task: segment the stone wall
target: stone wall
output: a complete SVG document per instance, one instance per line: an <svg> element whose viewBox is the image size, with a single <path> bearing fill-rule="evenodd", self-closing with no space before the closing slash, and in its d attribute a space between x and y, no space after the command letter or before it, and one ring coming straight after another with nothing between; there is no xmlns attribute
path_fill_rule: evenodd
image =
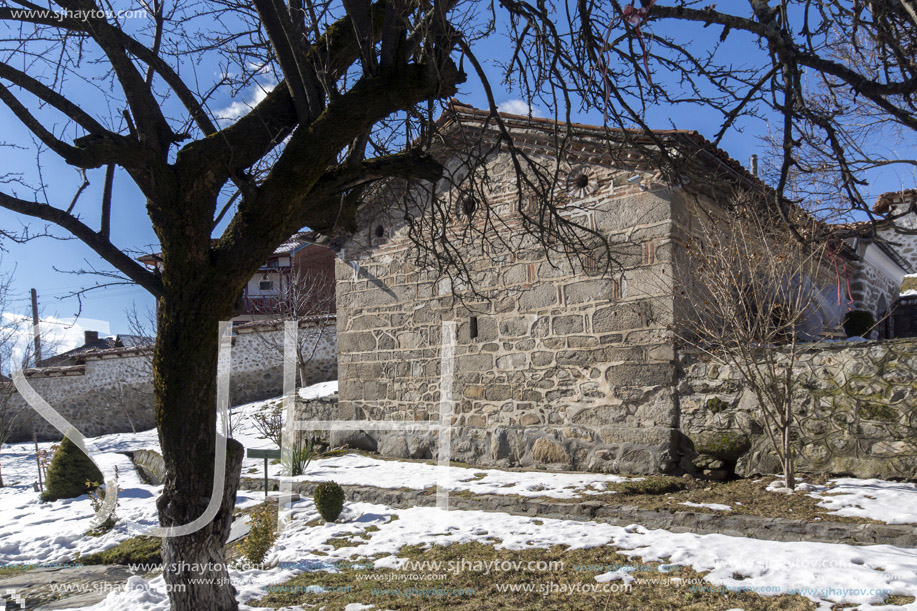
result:
<svg viewBox="0 0 917 611"><path fill-rule="evenodd" d="M468 244L464 252L478 295L417 265L404 222L398 218L361 220L362 231L344 249L357 268L338 262L337 289L341 418L414 421L439 421L443 322L454 321L457 331L452 390L453 459L481 464L520 465L641 473L672 469L676 459L671 452L677 441L674 352L667 326L673 296L666 269L670 259L672 191L654 184L645 192L627 180L634 172L615 171L602 157L604 144L598 141L577 148L582 157L567 161L579 171L587 173L595 191L572 202L569 213L608 237L621 268L607 278L563 257L549 258L521 228L509 155L498 153L491 156L487 169L492 179L486 205L503 220L505 247ZM436 435L397 432L370 435L383 455L421 457L435 455Z"/></svg>
<svg viewBox="0 0 917 611"><path fill-rule="evenodd" d="M859 343L837 342L813 344L802 352L794 372L800 381L793 405L800 422L796 432L799 451L797 466L799 470L853 475L858 477L913 478L917 475L917 339ZM730 367L719 365L690 352L681 352L680 359L683 375L679 383L681 429L690 441L686 450L689 459L699 452L694 464L713 473L734 468L739 475L781 472L779 462L764 431L762 417L753 394Z"/></svg>
<svg viewBox="0 0 917 611"><path fill-rule="evenodd" d="M879 323L872 333L872 337L885 336L886 326L883 320L894 305L901 289L901 284L879 269L861 260L850 265L850 290L854 301L853 308L865 310L871 312ZM844 294L843 299L848 298ZM842 289L846 290L842 284Z"/></svg>
<svg viewBox="0 0 917 611"><path fill-rule="evenodd" d="M87 354L80 365L32 370L27 371L28 382L45 400L86 436L145 430L153 427L151 357L149 349L114 349ZM260 325L238 327L232 341L231 402L236 405L280 395L282 391L282 329ZM305 371L305 383L309 384L336 379L337 373L335 325L332 318L330 322L304 322L300 324L301 340L312 354ZM60 438L59 433L30 408L16 392L12 391L7 404L11 414L17 414L10 442L31 439L33 431L42 439Z"/></svg>
<svg viewBox="0 0 917 611"><path fill-rule="evenodd" d="M877 228L877 235L892 244L899 254L907 260L911 266L917 269L917 235L907 232L917 229L917 215L914 211L913 207L917 201L917 194L913 189L889 197L889 203L891 210L891 215L897 217L894 223L880 223ZM895 229L900 227L907 231L901 233Z"/></svg>

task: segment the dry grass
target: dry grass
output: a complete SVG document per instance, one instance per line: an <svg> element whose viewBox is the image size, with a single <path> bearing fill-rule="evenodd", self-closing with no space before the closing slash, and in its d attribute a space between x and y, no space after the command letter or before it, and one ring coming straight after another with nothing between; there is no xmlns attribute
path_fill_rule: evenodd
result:
<svg viewBox="0 0 917 611"><path fill-rule="evenodd" d="M536 609L597 611L666 610L715 611L740 608L746 611L808 611L816 606L801 596L762 597L751 592L732 592L702 583L702 574L680 567L665 573L658 571L659 563L639 563L606 547L572 551L559 545L547 550L505 551L479 543L423 548L404 547L398 555L417 561L466 562L563 562L555 571L448 571L428 574L425 580L410 579L411 573L386 569L378 570L345 567L337 573L315 572L301 575L273 589L272 593L254 604L265 606L301 605L305 608L321 608L327 611L340 610L350 603L374 604L378 609L423 611L449 609L461 611L483 611ZM582 587L596 585L595 576L623 566L636 567L633 576L648 583L633 583L629 591L605 592L585 592ZM308 586L319 586L329 591L321 593L305 592ZM526 591L508 591L509 586L530 589ZM681 584L672 583L669 578L681 578Z"/></svg>
<svg viewBox="0 0 917 611"><path fill-rule="evenodd" d="M839 516L818 505L818 500L803 492L788 495L766 491L766 486L778 476L766 476L758 480L749 479L726 482L718 482L659 475L610 485L615 494L583 495L574 499L560 499L542 498L560 503L578 503L584 501L600 501L612 505L634 505L647 509L667 511L687 511L718 514L727 513L706 508L679 505L683 502L727 504L733 508L730 513L763 517L805 520L880 524L881 522L864 518ZM382 460L436 464L436 461L386 458L373 453L351 450L349 452L363 455ZM824 484L830 477L817 474L799 474L804 481L815 484ZM481 468L458 462L451 462L452 466L470 468L474 480L485 476ZM478 495L472 491L460 490L449 492L453 497L474 498ZM436 486L423 489L424 493L431 495L436 494ZM414 489L402 487L391 492L415 492ZM523 502L531 500L524 496L507 495ZM507 471L529 472L533 469L515 468Z"/></svg>
<svg viewBox="0 0 917 611"><path fill-rule="evenodd" d="M635 505L647 509L671 511L686 511L751 515L762 517L783 518L813 521L826 521L860 523L882 523L870 519L851 517L843 517L830 513L824 508L818 506L818 500L801 491L791 495L767 491L766 487L775 478L769 477L758 480L737 480L729 482L712 482L696 480L684 480L688 483L684 490L662 494L628 493L621 487L621 494L611 494L593 497L614 505ZM729 512L716 511L708 508L684 506L682 502L726 504L733 509ZM805 480L814 483L824 483L825 477L808 476Z"/></svg>

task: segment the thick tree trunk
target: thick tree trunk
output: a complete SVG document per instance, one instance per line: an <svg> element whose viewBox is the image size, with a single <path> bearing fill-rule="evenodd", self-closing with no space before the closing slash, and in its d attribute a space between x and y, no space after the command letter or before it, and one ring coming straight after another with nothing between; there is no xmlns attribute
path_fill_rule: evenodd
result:
<svg viewBox="0 0 917 611"><path fill-rule="evenodd" d="M218 321L228 315L227 300L218 300L201 287L186 286L176 295L167 293L159 302L158 329L154 359L155 406L158 431L167 473L163 493L157 502L161 526L167 527L188 524L203 514L209 502L212 491L216 440L216 382L218 351ZM164 578L168 587L173 611L234 610L238 607L225 565L225 543L228 537L241 468L243 449L237 441L228 440L225 484L219 511L213 520L202 529L184 536L165 538L163 545Z"/></svg>

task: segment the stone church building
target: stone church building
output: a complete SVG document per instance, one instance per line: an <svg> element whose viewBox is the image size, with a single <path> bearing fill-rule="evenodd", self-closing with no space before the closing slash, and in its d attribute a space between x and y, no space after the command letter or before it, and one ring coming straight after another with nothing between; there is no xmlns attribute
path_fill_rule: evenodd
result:
<svg viewBox="0 0 917 611"><path fill-rule="evenodd" d="M339 359L339 418L439 423L443 400L452 414L452 458L481 465L531 466L630 473L689 471L693 432L685 429L684 421L701 428L710 424L682 413L683 380L672 327L676 303L674 278L690 273L676 252L683 237L690 233L697 200L712 205L709 185L670 185L647 166L611 159L605 128L573 124L561 129L552 121L508 115L502 116L519 149L549 166L560 136L565 139L567 153L558 172L565 215L607 237L616 260L607 273L601 261L547 254L522 228L513 162L506 150L489 150L486 159L486 206L452 192L439 194L455 213L445 228L461 242L474 290L417 263L416 244L402 211L359 217L360 232L343 246L344 261L337 261L337 335ZM733 184L760 187L758 179L695 132L668 131L657 134L715 177ZM421 458L436 456L436 432L372 432L369 443L385 456ZM497 130L485 111L454 103L442 120L445 133L473 134L486 144ZM481 241L466 227L491 222L501 241ZM856 258L855 249L848 249L851 266ZM454 347L447 331L454 324ZM442 376L444 365L453 375Z"/></svg>

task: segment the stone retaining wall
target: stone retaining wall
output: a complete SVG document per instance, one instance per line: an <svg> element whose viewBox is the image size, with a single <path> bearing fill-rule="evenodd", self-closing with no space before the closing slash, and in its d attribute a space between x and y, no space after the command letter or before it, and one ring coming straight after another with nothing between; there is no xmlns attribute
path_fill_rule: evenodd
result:
<svg viewBox="0 0 917 611"><path fill-rule="evenodd" d="M799 421L795 434L798 448L797 469L870 478L914 478L917 474L917 338L856 343L840 342L814 344L804 349L793 372L800 382L794 398L794 408ZM697 466L714 471L734 466L739 475L780 472L781 468L763 426L763 419L753 394L730 367L718 365L689 352L682 352L680 359L683 373L678 387L682 431L690 441L686 450L690 459L693 455L692 448L701 452L693 461Z"/></svg>
<svg viewBox="0 0 917 611"><path fill-rule="evenodd" d="M166 470L163 457L157 451L146 449L143 449L130 452L130 457L136 468L143 478L151 484L157 486L163 484L166 478Z"/></svg>
<svg viewBox="0 0 917 611"><path fill-rule="evenodd" d="M152 357L149 349L115 349L87 354L79 365L31 370L26 372L29 383L54 408L86 436L145 430L154 427L151 364ZM232 349L231 399L233 406L282 394L282 328L249 325L236 329ZM337 363L335 325L331 322L304 321L300 326L305 341L315 346L314 355L307 365L306 385L336 379ZM12 392L8 403L11 414L17 414L10 443L31 439L33 431L43 440L60 438L60 434L27 405L15 391L10 388L4 392Z"/></svg>

